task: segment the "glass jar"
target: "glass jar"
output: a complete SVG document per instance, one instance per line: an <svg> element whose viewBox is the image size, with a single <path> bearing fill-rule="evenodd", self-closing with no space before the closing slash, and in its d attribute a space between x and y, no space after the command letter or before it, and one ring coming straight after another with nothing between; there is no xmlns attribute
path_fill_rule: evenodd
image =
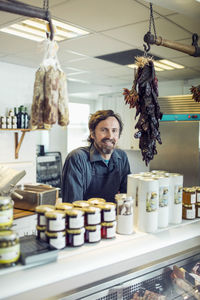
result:
<svg viewBox="0 0 200 300"><path fill-rule="evenodd" d="M199 203L200 203L200 187L197 187L196 190L196 202Z"/></svg>
<svg viewBox="0 0 200 300"><path fill-rule="evenodd" d="M101 238L104 239L110 239L115 238L116 234L116 222L105 222L101 223Z"/></svg>
<svg viewBox="0 0 200 300"><path fill-rule="evenodd" d="M55 232L62 231L66 229L66 215L64 211L60 210L52 210L54 211L49 211L45 213L46 220L47 222L46 226L46 230L49 232Z"/></svg>
<svg viewBox="0 0 200 300"><path fill-rule="evenodd" d="M98 205L106 202L106 200L102 198L92 198L88 199L88 201L90 205Z"/></svg>
<svg viewBox="0 0 200 300"><path fill-rule="evenodd" d="M103 203L97 206L98 207L101 209L101 222L112 222L116 220L116 204L111 202L105 202L107 203Z"/></svg>
<svg viewBox="0 0 200 300"><path fill-rule="evenodd" d="M13 221L13 202L10 197L6 196L0 196L0 230L5 230L11 228Z"/></svg>
<svg viewBox="0 0 200 300"><path fill-rule="evenodd" d="M83 200L77 200L79 201L74 201L73 204L74 207L77 208L85 208L90 206L90 205L87 201Z"/></svg>
<svg viewBox="0 0 200 300"><path fill-rule="evenodd" d="M45 233L46 229L46 226L36 226L37 232L37 238L44 241L47 241L47 238Z"/></svg>
<svg viewBox="0 0 200 300"><path fill-rule="evenodd" d="M45 213L49 211L52 211L56 208L52 205L40 205L36 207L35 210L37 214L37 225L40 226L46 226L46 220Z"/></svg>
<svg viewBox="0 0 200 300"><path fill-rule="evenodd" d="M65 230L63 231L56 232L52 232L46 231L45 233L47 240L47 241L49 244L51 246L57 249L62 249L66 247L66 232Z"/></svg>
<svg viewBox="0 0 200 300"><path fill-rule="evenodd" d="M78 229L83 227L84 225L84 211L82 209L76 208L72 208L74 209L69 209L65 211L66 215L66 219L67 229Z"/></svg>
<svg viewBox="0 0 200 300"><path fill-rule="evenodd" d="M84 238L85 228L83 227L84 228L75 229L71 230L73 229L67 229L66 232L66 245L69 246L73 247L82 246L84 243Z"/></svg>
<svg viewBox="0 0 200 300"><path fill-rule="evenodd" d="M72 209L73 208L73 204L65 202L66 203L62 202L64 203L60 203L56 204L55 209L59 210L63 210Z"/></svg>
<svg viewBox="0 0 200 300"><path fill-rule="evenodd" d="M196 203L195 207L196 209L196 218L200 218L200 203Z"/></svg>
<svg viewBox="0 0 200 300"><path fill-rule="evenodd" d="M85 242L89 243L93 243L98 242L101 240L101 225L97 225L93 226L85 226Z"/></svg>
<svg viewBox="0 0 200 300"><path fill-rule="evenodd" d="M0 267L7 267L14 266L18 260L20 256L20 249L19 238L16 232L11 230L2 230L4 231L0 231Z"/></svg>
<svg viewBox="0 0 200 300"><path fill-rule="evenodd" d="M94 225L100 224L101 222L101 211L99 207L91 206L83 209L85 213L85 226Z"/></svg>
<svg viewBox="0 0 200 300"><path fill-rule="evenodd" d="M185 219L190 220L195 219L196 215L195 204L187 205L189 204L184 204L183 207L183 219Z"/></svg>
<svg viewBox="0 0 200 300"><path fill-rule="evenodd" d="M195 204L196 202L196 189L194 188L183 188L183 204L186 205L184 204L188 205Z"/></svg>

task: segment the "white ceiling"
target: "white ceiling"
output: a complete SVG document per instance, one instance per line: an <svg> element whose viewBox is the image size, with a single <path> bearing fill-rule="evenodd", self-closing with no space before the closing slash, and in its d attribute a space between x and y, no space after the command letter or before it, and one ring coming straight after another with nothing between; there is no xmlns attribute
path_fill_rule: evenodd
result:
<svg viewBox="0 0 200 300"><path fill-rule="evenodd" d="M71 23L89 31L90 34L82 37L60 42L59 47L58 56L61 66L66 73L69 80L69 86L70 94L74 96L89 97L94 97L100 93L105 93L115 91L121 92L122 87L130 88L133 81L133 71L127 67L95 58L97 56L128 50L136 48L143 50L143 38L149 27L149 0L49 0L50 11L53 18ZM192 34L196 32L200 37L200 4L194 0L152 0L156 27L157 35L170 40L184 44L191 45L192 41ZM43 55L41 45L35 42L3 33L0 33L0 61L36 68L42 63ZM157 72L158 81L179 80L185 80L200 77L200 57L196 58L180 52L160 46L152 45L150 51L152 55L156 55L184 65L185 69L171 71ZM5 25L12 23L24 18L20 16L0 11L0 27L5 27ZM27 0L22 2L43 8L43 4L42 0Z"/></svg>

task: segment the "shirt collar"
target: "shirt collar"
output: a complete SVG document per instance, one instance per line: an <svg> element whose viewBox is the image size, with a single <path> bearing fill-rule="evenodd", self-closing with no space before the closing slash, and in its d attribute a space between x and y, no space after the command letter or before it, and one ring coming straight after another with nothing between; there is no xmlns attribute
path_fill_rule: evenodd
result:
<svg viewBox="0 0 200 300"><path fill-rule="evenodd" d="M92 144L90 148L90 161L92 162L99 161L103 161L103 159L99 152L98 151L93 144ZM118 153L118 152L114 150L112 154L110 159L117 160L117 159L121 159L121 158Z"/></svg>

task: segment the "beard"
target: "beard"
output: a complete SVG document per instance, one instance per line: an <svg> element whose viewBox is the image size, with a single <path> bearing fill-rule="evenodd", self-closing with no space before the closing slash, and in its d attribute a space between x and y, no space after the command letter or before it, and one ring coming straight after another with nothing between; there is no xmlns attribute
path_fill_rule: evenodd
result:
<svg viewBox="0 0 200 300"><path fill-rule="evenodd" d="M94 143L96 147L101 153L106 154L111 154L113 151L115 147L116 142L114 141L116 140L110 139L105 138L103 139L102 139L98 144L95 140Z"/></svg>

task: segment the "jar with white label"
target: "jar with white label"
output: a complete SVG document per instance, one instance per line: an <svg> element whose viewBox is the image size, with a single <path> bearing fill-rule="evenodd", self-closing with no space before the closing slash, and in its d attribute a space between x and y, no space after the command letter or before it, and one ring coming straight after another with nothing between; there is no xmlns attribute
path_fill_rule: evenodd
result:
<svg viewBox="0 0 200 300"><path fill-rule="evenodd" d="M196 211L196 218L200 218L200 203L196 203L195 207Z"/></svg>
<svg viewBox="0 0 200 300"><path fill-rule="evenodd" d="M45 216L47 221L46 228L48 232L55 232L62 231L66 229L66 215L64 211L58 210L55 210L47 212L46 211Z"/></svg>
<svg viewBox="0 0 200 300"><path fill-rule="evenodd" d="M46 220L45 213L49 211L52 211L56 208L52 205L40 205L36 207L35 210L37 214L37 225L40 226L46 226L47 221Z"/></svg>
<svg viewBox="0 0 200 300"><path fill-rule="evenodd" d="M101 209L101 222L112 222L116 220L116 204L111 202L105 202L107 203L103 203L97 206L98 207Z"/></svg>
<svg viewBox="0 0 200 300"><path fill-rule="evenodd" d="M7 267L14 266L18 260L20 256L20 249L19 238L16 232L12 230L3 230L1 231L0 232L0 267Z"/></svg>
<svg viewBox="0 0 200 300"><path fill-rule="evenodd" d="M106 202L107 201L103 198L91 198L89 199L88 200L89 204L91 205L95 205L95 206Z"/></svg>
<svg viewBox="0 0 200 300"><path fill-rule="evenodd" d="M85 226L85 242L89 243L93 243L98 242L101 240L101 225L99 224L100 225L89 226Z"/></svg>
<svg viewBox="0 0 200 300"><path fill-rule="evenodd" d="M101 223L101 238L104 239L111 239L116 237L116 221L112 222L105 222Z"/></svg>
<svg viewBox="0 0 200 300"><path fill-rule="evenodd" d="M62 249L66 247L66 232L65 230L63 231L56 232L52 232L46 231L45 233L47 240L47 241L49 244L51 246L57 249Z"/></svg>
<svg viewBox="0 0 200 300"><path fill-rule="evenodd" d="M66 232L66 245L69 246L74 247L81 246L83 245L85 240L84 238L85 228L83 227L84 228L74 229L67 229Z"/></svg>
<svg viewBox="0 0 200 300"><path fill-rule="evenodd" d="M83 210L85 213L85 226L94 225L100 224L101 222L101 211L99 207L91 206L89 207L83 209Z"/></svg>
<svg viewBox="0 0 200 300"><path fill-rule="evenodd" d="M9 196L0 196L0 230L5 230L11 228L13 221L13 202Z"/></svg>
<svg viewBox="0 0 200 300"><path fill-rule="evenodd" d="M46 226L36 226L37 232L37 238L44 241L47 241L47 238L45 233L46 229Z"/></svg>
<svg viewBox="0 0 200 300"><path fill-rule="evenodd" d="M65 211L66 217L66 219L67 229L78 229L84 227L84 211L82 209L78 208L72 208L74 209L69 209Z"/></svg>
<svg viewBox="0 0 200 300"><path fill-rule="evenodd" d="M132 234L133 232L134 223L133 212L133 199L131 196L127 196L127 194L116 194L115 197L115 199L117 203L117 233L122 234Z"/></svg>
<svg viewBox="0 0 200 300"><path fill-rule="evenodd" d="M189 204L184 204L183 206L183 210L182 215L183 219L185 219L190 220L195 219L196 215L195 204L187 205Z"/></svg>
<svg viewBox="0 0 200 300"><path fill-rule="evenodd" d="M188 205L195 204L196 202L196 189L194 188L183 188L183 204L186 205L184 204Z"/></svg>
<svg viewBox="0 0 200 300"><path fill-rule="evenodd" d="M197 187L196 190L196 202L199 203L200 203L200 187Z"/></svg>

